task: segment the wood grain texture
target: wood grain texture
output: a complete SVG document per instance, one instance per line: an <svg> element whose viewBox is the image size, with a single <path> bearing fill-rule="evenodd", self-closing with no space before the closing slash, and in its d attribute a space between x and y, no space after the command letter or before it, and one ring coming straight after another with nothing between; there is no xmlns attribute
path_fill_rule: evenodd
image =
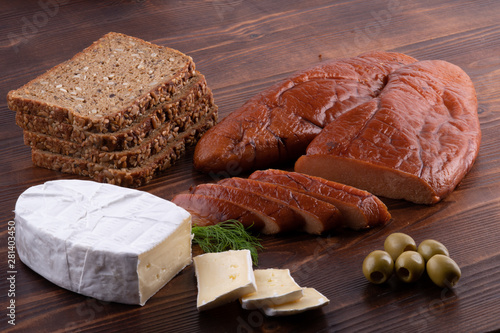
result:
<svg viewBox="0 0 500 333"><path fill-rule="evenodd" d="M16 332L290 332L383 331L419 332L437 331L480 332L500 329L500 90L500 2L492 0L431 0L419 1L377 0L295 1L215 0L197 1L125 0L86 1L40 0L11 1L0 0L0 156L0 289L1 311L0 330ZM30 149L23 144L22 131L15 124L15 114L6 107L7 92L18 87L79 51L109 31L121 32L177 49L192 56L213 90L222 118L237 108L253 95L295 71L327 59L352 56L371 50L398 51L420 59L444 59L461 67L471 76L477 91L481 126L483 137L478 158L472 170L448 198L434 206L415 205L401 201L384 199L393 217L387 226L361 232L345 232L318 237L300 234L262 237L265 249L260 255L260 268L287 268L300 285L316 288L331 300L330 304L322 309L287 318L267 318L259 311L242 310L237 302L203 313L196 311L196 282L192 266L186 268L143 307L106 303L64 290L45 280L16 260L15 298L8 297L8 226L17 197L28 187L49 180L75 177L31 166ZM406 232L419 241L432 237L443 242L462 269L462 279L453 290L436 288L427 277L412 285L405 285L394 280L382 286L367 284L361 272L362 259L372 250L382 248L384 237L395 231ZM168 199L194 185L215 180L192 169L192 148L175 166L141 189ZM16 303L16 326L9 326L6 307L11 298Z"/></svg>

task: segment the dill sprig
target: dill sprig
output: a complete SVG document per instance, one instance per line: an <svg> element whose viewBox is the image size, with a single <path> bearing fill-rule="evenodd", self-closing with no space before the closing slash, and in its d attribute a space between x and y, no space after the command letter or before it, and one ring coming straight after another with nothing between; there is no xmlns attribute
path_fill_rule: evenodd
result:
<svg viewBox="0 0 500 333"><path fill-rule="evenodd" d="M247 228L244 227L242 223L236 220L227 220L227 221L212 225L203 227L194 225L192 228L193 239L193 243L198 244L205 253L212 252L221 252L229 250L239 250L246 249L250 250L253 264L257 267L258 261L258 249L263 249L263 247L260 243L260 239L250 233Z"/></svg>

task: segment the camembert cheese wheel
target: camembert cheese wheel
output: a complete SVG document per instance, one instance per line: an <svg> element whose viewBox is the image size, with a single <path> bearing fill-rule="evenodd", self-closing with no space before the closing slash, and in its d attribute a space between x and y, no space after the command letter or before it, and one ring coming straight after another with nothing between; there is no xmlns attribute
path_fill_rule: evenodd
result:
<svg viewBox="0 0 500 333"><path fill-rule="evenodd" d="M191 262L191 216L187 211L166 200L145 192L91 181L75 180L57 180L31 187L21 194L15 206L16 242L19 257L23 263L45 278L59 286L78 293L105 301L144 305L146 301Z"/></svg>

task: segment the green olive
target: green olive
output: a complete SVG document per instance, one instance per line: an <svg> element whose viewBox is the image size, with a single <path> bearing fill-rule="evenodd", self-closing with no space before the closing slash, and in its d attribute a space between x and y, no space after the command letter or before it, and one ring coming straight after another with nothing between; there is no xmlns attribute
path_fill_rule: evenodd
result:
<svg viewBox="0 0 500 333"><path fill-rule="evenodd" d="M417 281L421 276L425 270L425 263L424 259L421 254L415 251L405 251L398 257L395 263L395 271L398 278L405 282L409 283Z"/></svg>
<svg viewBox="0 0 500 333"><path fill-rule="evenodd" d="M412 237L406 234L402 233L393 233L387 237L384 243L384 247L385 251L389 253L394 261L398 258L401 253L405 251L416 251L417 249L416 244Z"/></svg>
<svg viewBox="0 0 500 333"><path fill-rule="evenodd" d="M453 287L457 283L461 276L461 271L459 267L454 260L447 256L440 254L436 254L429 259L426 266L428 275L435 284L440 287Z"/></svg>
<svg viewBox="0 0 500 333"><path fill-rule="evenodd" d="M441 243L435 240L431 239L428 239L421 242L418 247L418 251L422 256L426 262L430 259L433 255L440 254L447 256L449 256L449 253L446 247Z"/></svg>
<svg viewBox="0 0 500 333"><path fill-rule="evenodd" d="M394 262L391 256L387 252L380 250L375 250L369 254L364 260L362 265L363 273L367 280L373 283L378 284L384 283L386 281L390 278L393 272L394 268Z"/></svg>

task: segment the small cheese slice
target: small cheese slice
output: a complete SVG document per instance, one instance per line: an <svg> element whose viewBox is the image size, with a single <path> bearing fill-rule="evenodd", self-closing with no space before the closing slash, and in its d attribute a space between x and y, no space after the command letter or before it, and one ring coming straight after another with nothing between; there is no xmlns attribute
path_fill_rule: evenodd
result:
<svg viewBox="0 0 500 333"><path fill-rule="evenodd" d="M291 276L289 269L258 269L254 271L257 288L256 292L243 296L240 300L241 304L244 309L252 309L261 308L274 305L278 305L291 302L300 299L303 295L303 290L294 280Z"/></svg>
<svg viewBox="0 0 500 333"><path fill-rule="evenodd" d="M303 288L303 297L296 301L279 305L268 306L263 309L265 314L268 316L279 316L290 315L300 313L309 310L316 309L328 304L329 300L323 295L317 291L313 288Z"/></svg>
<svg viewBox="0 0 500 333"><path fill-rule="evenodd" d="M191 262L191 216L187 211L166 200L145 192L97 182L80 180L57 180L29 188L21 194L15 206L16 238L17 250L21 261L43 277L66 289L105 301L144 305L146 301Z"/></svg>
<svg viewBox="0 0 500 333"><path fill-rule="evenodd" d="M197 256L193 259L198 288L197 307L199 311L210 309L238 299L242 296L256 291L256 284L252 264L251 255L249 250L231 250L229 251L214 253L207 253Z"/></svg>

